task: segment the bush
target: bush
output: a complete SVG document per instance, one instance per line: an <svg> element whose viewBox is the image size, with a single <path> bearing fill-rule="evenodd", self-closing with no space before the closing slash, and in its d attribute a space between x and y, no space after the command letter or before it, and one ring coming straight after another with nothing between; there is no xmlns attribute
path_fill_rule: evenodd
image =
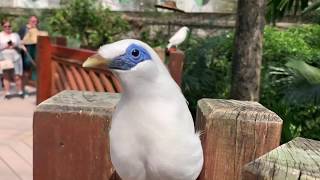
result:
<svg viewBox="0 0 320 180"><path fill-rule="evenodd" d="M189 106L194 116L196 109L197 101L202 98L206 97L215 98L224 98L229 96L230 83L230 73L231 69L229 68L231 63L230 59L232 54L231 50L233 39L229 32L222 35L214 37L204 39L196 38L190 38L188 42L184 44L185 45L180 48L185 49L186 59L184 71L182 89L189 103Z"/></svg>
<svg viewBox="0 0 320 180"><path fill-rule="evenodd" d="M121 35L129 30L129 25L124 19L112 12L107 8L102 7L102 5L96 0L73 0L68 2L65 6L60 9L56 10L53 16L49 21L53 31L59 34L70 37L74 39L78 39L84 47L96 48L103 44L117 40Z"/></svg>
<svg viewBox="0 0 320 180"><path fill-rule="evenodd" d="M290 28L282 31L275 28L266 28L265 33L262 76L261 91L261 98L260 102L270 109L277 113L284 121L282 138L282 142L286 142L297 136L302 136L307 138L320 139L320 121L318 117L320 110L320 105L317 100L319 95L318 86L311 78L317 77L317 69L300 61L308 62L310 65L319 66L320 58L320 25L309 25Z"/></svg>
<svg viewBox="0 0 320 180"><path fill-rule="evenodd" d="M261 79L261 96L260 103L278 114L284 121L282 135L282 144L298 136L320 140L320 105L314 101L295 101L288 97L288 93L291 93L297 78L292 67L285 65L289 62L296 60L302 60L314 66L320 67L320 48L319 44L320 40L320 26L317 25L305 26L290 28L286 30L280 30L276 28L266 27L264 35L264 48ZM185 50L186 58L182 89L189 103L189 107L195 116L196 102L203 97L211 98L221 98L228 99L229 97L231 71L232 44L233 40L232 33L227 33L222 35L203 39L192 37L180 48ZM304 89L298 89L302 94ZM302 65L298 65L301 70Z"/></svg>

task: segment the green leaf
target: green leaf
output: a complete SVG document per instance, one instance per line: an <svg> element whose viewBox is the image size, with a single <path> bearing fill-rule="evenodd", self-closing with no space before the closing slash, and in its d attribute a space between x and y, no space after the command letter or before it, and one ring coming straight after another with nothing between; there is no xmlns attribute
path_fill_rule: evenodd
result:
<svg viewBox="0 0 320 180"><path fill-rule="evenodd" d="M287 63L286 62L286 66L292 69L300 75L304 79L309 83L313 85L320 85L320 69L309 65L303 61L297 60L292 60Z"/></svg>
<svg viewBox="0 0 320 180"><path fill-rule="evenodd" d="M319 8L320 6L320 0L319 0L315 2L314 2L302 12L302 16L303 15L307 14Z"/></svg>

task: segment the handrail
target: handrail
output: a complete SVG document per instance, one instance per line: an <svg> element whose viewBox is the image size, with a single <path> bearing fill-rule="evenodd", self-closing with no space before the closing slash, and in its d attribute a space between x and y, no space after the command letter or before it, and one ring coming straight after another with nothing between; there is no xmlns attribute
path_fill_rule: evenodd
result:
<svg viewBox="0 0 320 180"><path fill-rule="evenodd" d="M83 69L82 64L86 59L96 53L95 51L84 49L77 49L64 46L67 42L61 38L56 40L56 42L61 44L53 44L52 38L45 36L38 36L37 53L37 65L38 69L37 92L37 104L47 99L53 95L63 90L72 90L110 92L122 92L122 88L120 83L116 76L109 70L94 68ZM183 53L178 51L178 52L170 54L169 59L168 69L173 78L178 83L176 84L181 85L183 61L184 57ZM155 50L162 58L164 57L161 50L155 48Z"/></svg>

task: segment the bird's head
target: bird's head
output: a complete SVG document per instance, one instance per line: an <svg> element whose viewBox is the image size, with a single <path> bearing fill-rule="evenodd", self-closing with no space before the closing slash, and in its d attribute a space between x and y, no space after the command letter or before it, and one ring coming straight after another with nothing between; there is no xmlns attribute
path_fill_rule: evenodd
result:
<svg viewBox="0 0 320 180"><path fill-rule="evenodd" d="M187 26L183 26L181 29L184 31L189 32L190 30Z"/></svg>
<svg viewBox="0 0 320 180"><path fill-rule="evenodd" d="M102 46L99 48L98 53L90 57L83 63L83 67L88 67L103 68L101 69L107 68L112 70L127 71L131 70L141 63L152 60L152 55L149 50L146 44L142 43L141 41L130 39L126 39Z"/></svg>
<svg viewBox="0 0 320 180"><path fill-rule="evenodd" d="M100 47L97 53L89 58L83 63L83 67L91 67L103 69L109 69L114 72L119 76L120 80L128 79L128 77L130 81L138 79L136 77L147 79L151 79L157 76L159 72L163 72L167 71L165 67L159 57L150 46L138 40L130 39L125 39L109 44Z"/></svg>

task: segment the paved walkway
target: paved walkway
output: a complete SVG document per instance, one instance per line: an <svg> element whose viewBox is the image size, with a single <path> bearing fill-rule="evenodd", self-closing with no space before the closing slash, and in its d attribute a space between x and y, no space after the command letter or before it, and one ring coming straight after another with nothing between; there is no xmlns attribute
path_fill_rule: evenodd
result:
<svg viewBox="0 0 320 180"><path fill-rule="evenodd" d="M7 100L3 99L3 97L0 97L0 180L32 180L32 165L33 161L32 146L32 122L33 112L35 108L35 96L31 96L24 99L17 97Z"/></svg>

